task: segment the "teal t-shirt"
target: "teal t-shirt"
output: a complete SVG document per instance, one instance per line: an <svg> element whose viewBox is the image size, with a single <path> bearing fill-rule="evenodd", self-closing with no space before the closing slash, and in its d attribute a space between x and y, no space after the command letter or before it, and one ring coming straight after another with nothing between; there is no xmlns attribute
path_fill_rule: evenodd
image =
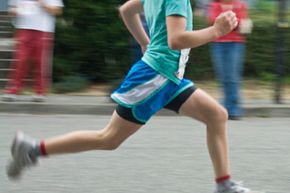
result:
<svg viewBox="0 0 290 193"><path fill-rule="evenodd" d="M173 50L168 47L167 34L166 21L166 17L172 15L176 15L185 17L187 22L186 27L186 31L192 31L192 10L190 0L141 0L144 8L144 12L148 28L150 38L150 42L144 55L141 59L154 69L174 82L178 84L180 83L180 79L177 76L177 72L179 68L180 64L181 50Z"/></svg>

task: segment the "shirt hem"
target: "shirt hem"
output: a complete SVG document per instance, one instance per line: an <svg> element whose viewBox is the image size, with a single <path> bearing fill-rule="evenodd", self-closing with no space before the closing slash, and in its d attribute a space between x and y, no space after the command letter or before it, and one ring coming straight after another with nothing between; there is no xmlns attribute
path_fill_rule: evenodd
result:
<svg viewBox="0 0 290 193"><path fill-rule="evenodd" d="M141 60L147 64L149 66L160 74L164 76L170 80L171 81L178 85L179 83L180 85L181 80L176 77L175 79L171 77L169 77L171 76L161 71L153 65L151 64L155 62L148 60L144 57L143 56Z"/></svg>

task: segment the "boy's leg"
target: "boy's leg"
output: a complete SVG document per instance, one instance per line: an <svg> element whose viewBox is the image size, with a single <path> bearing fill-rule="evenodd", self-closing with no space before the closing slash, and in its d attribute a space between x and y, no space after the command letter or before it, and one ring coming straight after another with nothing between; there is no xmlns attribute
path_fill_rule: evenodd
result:
<svg viewBox="0 0 290 193"><path fill-rule="evenodd" d="M122 118L115 112L114 112L111 119L109 123L104 129L97 131L78 131L46 140L44 142L45 150L48 155L68 153L73 153L92 150L114 150L124 141L131 135L137 131L142 125L137 124L126 120Z"/></svg>
<svg viewBox="0 0 290 193"><path fill-rule="evenodd" d="M198 120L206 124L207 128L207 141L209 153L212 161L215 173L216 178L217 178L229 175L228 145L227 133L226 128L227 116L227 112L216 100L211 97L206 93L200 89L197 89L187 100L180 108L179 111L180 113Z"/></svg>
<svg viewBox="0 0 290 193"><path fill-rule="evenodd" d="M99 131L81 131L69 133L64 135L41 141L42 142L36 142L36 140L23 135L17 135L11 147L12 159L9 164L7 169L7 173L10 178L13 179L20 177L22 171L27 168L31 166L35 165L39 156L48 155L71 153L81 152L85 151L102 149L103 150L111 150L115 149L124 141L131 135L137 131L142 125L137 124L126 120L121 118L115 111L112 116L111 120L107 126L103 129Z"/></svg>
<svg viewBox="0 0 290 193"><path fill-rule="evenodd" d="M214 99L202 90L198 89L182 104L179 110L180 113L198 120L205 123L207 127L207 141L209 153L213 164L217 184L215 193L255 193L247 188L243 187L243 185L235 182L230 179L230 174L228 154L228 140L227 135L226 124L228 117L227 111Z"/></svg>

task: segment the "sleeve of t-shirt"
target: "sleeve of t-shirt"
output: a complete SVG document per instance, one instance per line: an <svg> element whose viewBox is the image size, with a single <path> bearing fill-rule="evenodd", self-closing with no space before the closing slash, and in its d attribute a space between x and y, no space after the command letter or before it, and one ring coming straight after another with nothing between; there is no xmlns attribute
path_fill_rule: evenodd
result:
<svg viewBox="0 0 290 193"><path fill-rule="evenodd" d="M64 5L62 0L45 0L44 2L51 6L63 7Z"/></svg>
<svg viewBox="0 0 290 193"><path fill-rule="evenodd" d="M187 13L188 5L187 0L166 0L166 7L165 5L166 16L175 15L181 15L179 16L187 17Z"/></svg>

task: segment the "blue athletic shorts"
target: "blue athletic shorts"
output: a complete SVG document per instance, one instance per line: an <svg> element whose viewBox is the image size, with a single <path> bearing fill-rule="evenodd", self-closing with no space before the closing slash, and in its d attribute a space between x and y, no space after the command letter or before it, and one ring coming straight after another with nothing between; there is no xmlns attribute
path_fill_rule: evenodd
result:
<svg viewBox="0 0 290 193"><path fill-rule="evenodd" d="M140 60L132 66L125 79L118 89L114 91L111 95L112 99L119 104L116 111L121 117L129 121L134 122L140 124L144 124L157 112L163 108L167 108L174 111L178 112L180 107L195 90L194 85L192 81L186 79L182 79L180 84L178 85L160 74L144 62Z"/></svg>

